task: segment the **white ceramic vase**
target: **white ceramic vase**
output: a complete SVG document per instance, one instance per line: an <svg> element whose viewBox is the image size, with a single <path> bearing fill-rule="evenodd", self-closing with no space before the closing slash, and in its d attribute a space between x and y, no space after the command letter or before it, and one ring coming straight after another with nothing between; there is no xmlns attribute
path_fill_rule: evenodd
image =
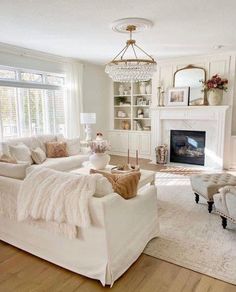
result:
<svg viewBox="0 0 236 292"><path fill-rule="evenodd" d="M209 105L215 106L216 105L220 105L222 102L223 95L223 91L219 89L212 89L214 90L210 90L208 96L208 101Z"/></svg>
<svg viewBox="0 0 236 292"><path fill-rule="evenodd" d="M94 169L99 170L104 169L106 167L110 160L110 156L106 153L93 153L89 158L90 163L91 163L94 168Z"/></svg>
<svg viewBox="0 0 236 292"><path fill-rule="evenodd" d="M146 94L151 94L151 88L152 90L151 84L147 84L149 85L146 85Z"/></svg>
<svg viewBox="0 0 236 292"><path fill-rule="evenodd" d="M119 89L119 93L120 95L124 95L124 85L122 84L120 84Z"/></svg>
<svg viewBox="0 0 236 292"><path fill-rule="evenodd" d="M139 86L140 95L141 94L145 94L146 92L146 86L145 82L141 82Z"/></svg>

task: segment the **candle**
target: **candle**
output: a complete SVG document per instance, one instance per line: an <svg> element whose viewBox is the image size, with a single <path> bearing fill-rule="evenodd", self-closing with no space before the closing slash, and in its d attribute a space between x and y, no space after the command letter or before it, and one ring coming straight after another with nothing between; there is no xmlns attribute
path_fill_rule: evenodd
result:
<svg viewBox="0 0 236 292"><path fill-rule="evenodd" d="M138 165L138 150L136 150L136 165Z"/></svg>
<svg viewBox="0 0 236 292"><path fill-rule="evenodd" d="M128 151L128 159L127 163L129 164L129 148Z"/></svg>

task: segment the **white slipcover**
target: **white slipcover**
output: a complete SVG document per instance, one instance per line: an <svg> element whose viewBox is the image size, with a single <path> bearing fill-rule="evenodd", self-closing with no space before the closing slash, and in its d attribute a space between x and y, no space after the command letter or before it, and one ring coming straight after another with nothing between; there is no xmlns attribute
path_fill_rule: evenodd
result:
<svg viewBox="0 0 236 292"><path fill-rule="evenodd" d="M61 235L47 231L48 230L17 221L0 214L0 239L22 249L51 262L75 272L92 278L100 280L103 285L108 284L112 285L132 264L139 257L149 240L157 236L159 226L157 212L157 203L156 190L155 186L150 186L133 198L129 200L125 200L116 193L112 193L101 198L92 197L89 202L89 209L92 221L92 225L85 228L79 228L79 233L78 238L71 240ZM17 190L21 181L13 179L0 178L0 186L4 179L4 186L1 191L12 196ZM12 185L9 193L8 185Z"/></svg>

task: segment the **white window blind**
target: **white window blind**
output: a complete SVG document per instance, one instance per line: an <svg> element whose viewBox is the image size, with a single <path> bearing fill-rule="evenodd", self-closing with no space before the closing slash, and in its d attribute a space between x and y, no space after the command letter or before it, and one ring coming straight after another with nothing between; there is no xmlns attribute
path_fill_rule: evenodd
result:
<svg viewBox="0 0 236 292"><path fill-rule="evenodd" d="M60 133L64 134L65 128L65 118L64 101L65 97L64 80L64 76L51 73L37 72L28 72L21 69L0 68L0 138L2 139L21 136L26 136L47 133Z"/></svg>

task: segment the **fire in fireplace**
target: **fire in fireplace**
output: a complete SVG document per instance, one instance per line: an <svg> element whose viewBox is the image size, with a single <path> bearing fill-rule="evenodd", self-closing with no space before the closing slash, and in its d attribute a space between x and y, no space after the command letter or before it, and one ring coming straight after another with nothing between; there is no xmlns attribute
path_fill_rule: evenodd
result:
<svg viewBox="0 0 236 292"><path fill-rule="evenodd" d="M170 161L173 162L185 163L189 164L204 165L205 157L205 143L206 131L195 131L175 130L170 130Z"/></svg>

